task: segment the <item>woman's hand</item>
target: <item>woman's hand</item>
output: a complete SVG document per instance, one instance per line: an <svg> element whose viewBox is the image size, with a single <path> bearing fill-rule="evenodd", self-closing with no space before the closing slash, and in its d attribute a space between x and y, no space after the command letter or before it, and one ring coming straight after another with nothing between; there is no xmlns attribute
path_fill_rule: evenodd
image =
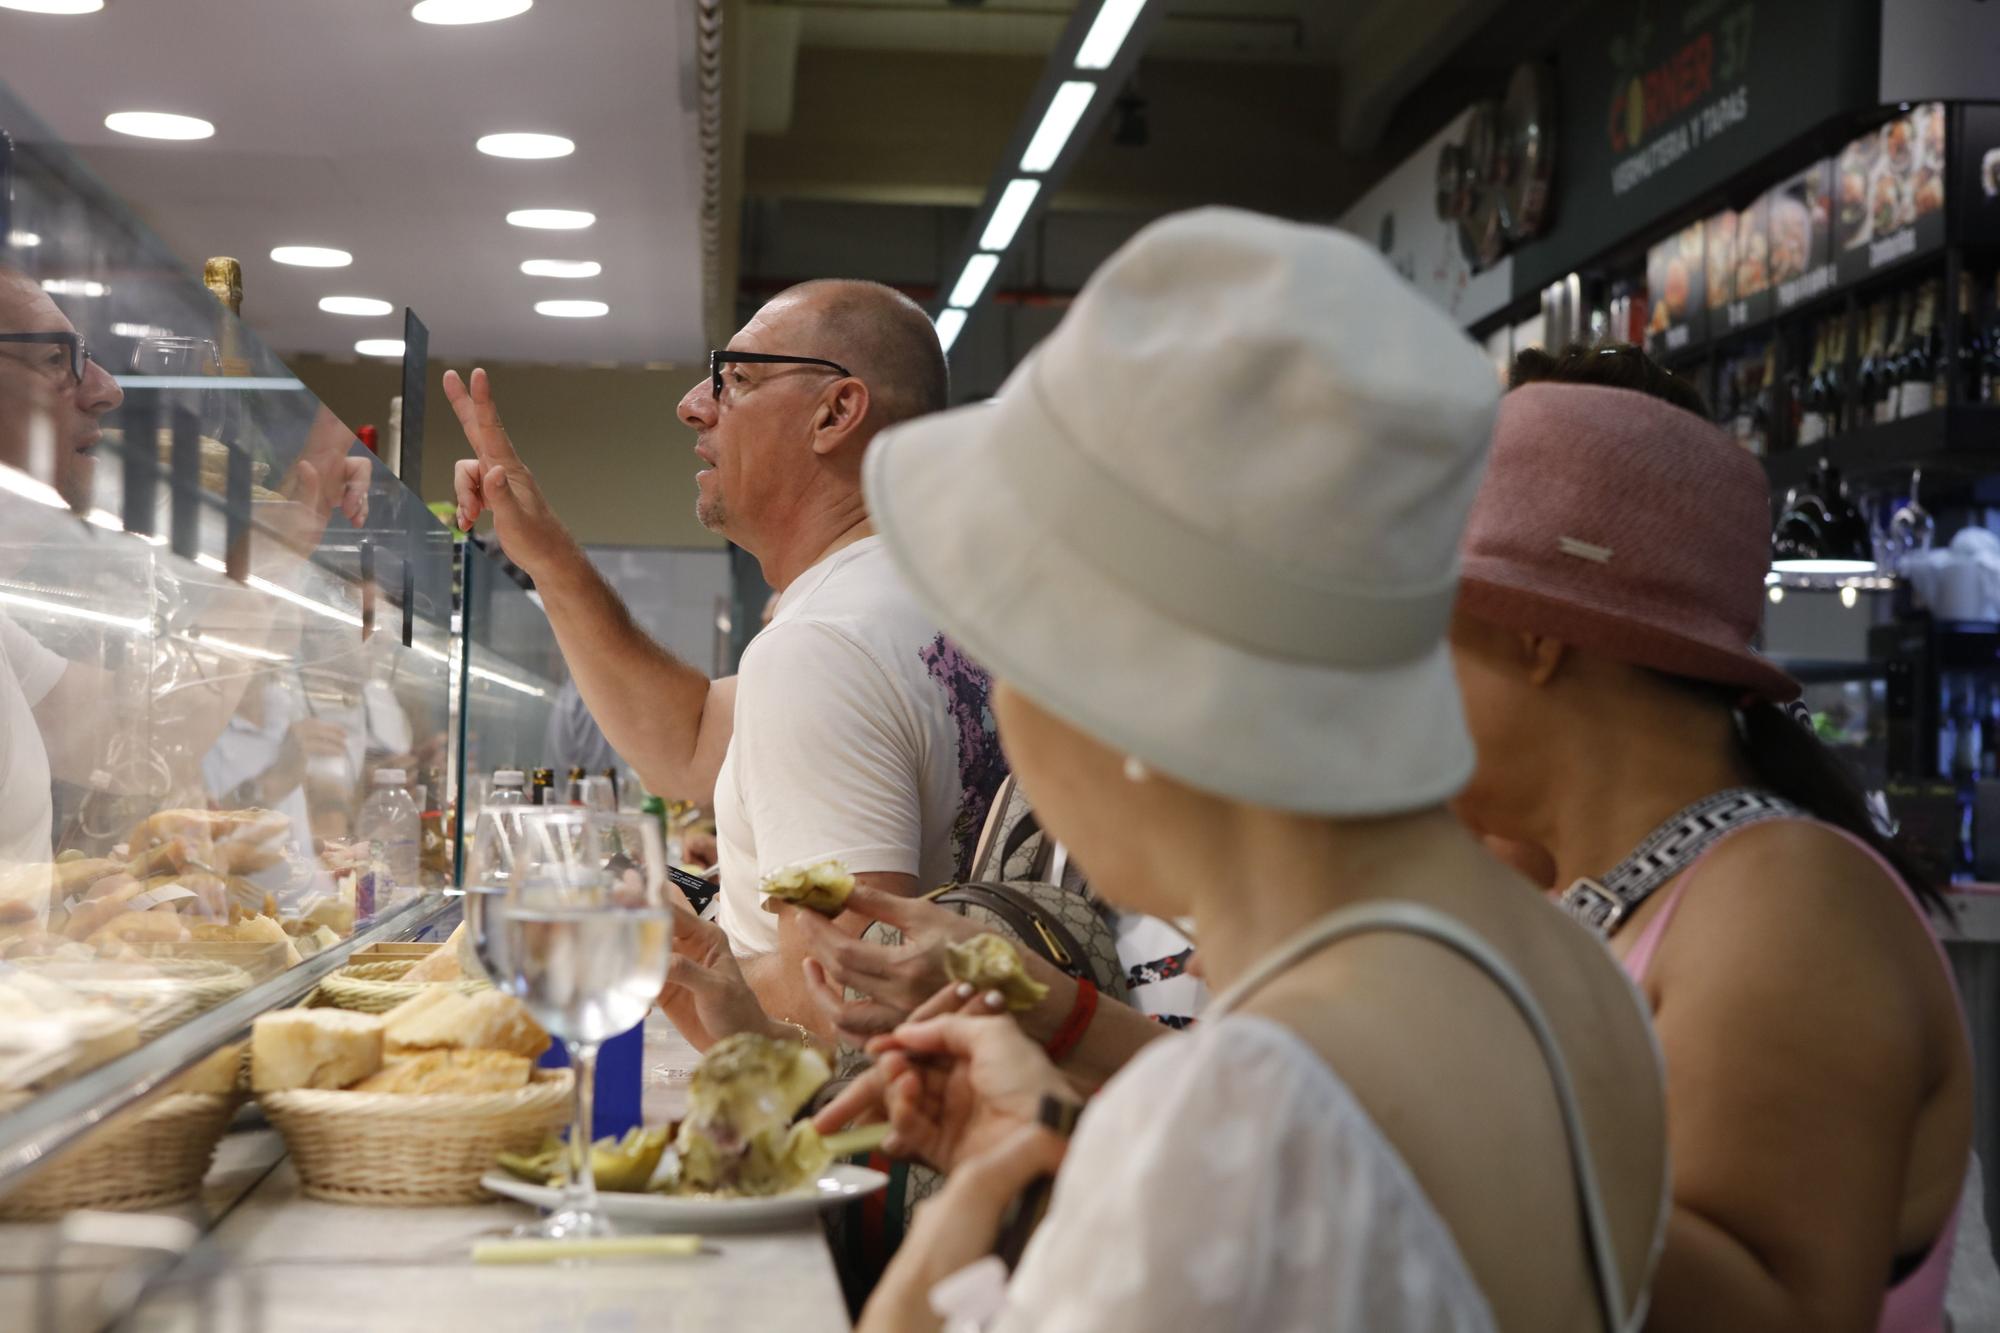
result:
<svg viewBox="0 0 2000 1333"><path fill-rule="evenodd" d="M1034 1124L1044 1096L1075 1100L1068 1082L1015 1023L991 1018L950 1015L904 1026L875 1047L882 1097L892 1128L883 1150L894 1155L916 1157L946 1173L991 1148L1022 1126Z"/></svg>
<svg viewBox="0 0 2000 1333"><path fill-rule="evenodd" d="M853 1125L877 1123L888 1119L885 1068L877 1062L855 1078L814 1117L815 1126L824 1136ZM972 1016L1002 1014L1005 1010L1005 997L995 989L981 994L970 984L956 983L943 988L910 1016L912 1022L956 1012ZM879 1037L870 1045L883 1050L888 1050L891 1037Z"/></svg>
<svg viewBox="0 0 2000 1333"><path fill-rule="evenodd" d="M744 977L722 929L699 918L684 901L670 904L673 923L672 956L659 1004L677 1028L697 1050L706 1050L722 1038L745 1030L778 1037L797 1035L771 1020Z"/></svg>
<svg viewBox="0 0 2000 1333"><path fill-rule="evenodd" d="M855 937L818 914L810 911L784 911L785 927L795 931L808 956L803 963L806 987L826 1022L848 1044L859 1047L911 1020L922 1006L951 984L944 965L946 946L983 932L981 926L954 912L926 901L857 885L846 901L845 910L859 918L888 925L902 932L902 943L894 946L873 943ZM846 991L858 992L865 998L849 1001Z"/></svg>
<svg viewBox="0 0 2000 1333"><path fill-rule="evenodd" d="M952 1172L941 1193L919 1205L912 1227L864 1310L856 1333L905 1333L910 1330L936 1330L942 1323L930 1309L930 1290L939 1282L994 1252L1007 1206L1037 1177L1055 1173L1063 1159L1068 1140L1037 1123L1019 1126Z"/></svg>

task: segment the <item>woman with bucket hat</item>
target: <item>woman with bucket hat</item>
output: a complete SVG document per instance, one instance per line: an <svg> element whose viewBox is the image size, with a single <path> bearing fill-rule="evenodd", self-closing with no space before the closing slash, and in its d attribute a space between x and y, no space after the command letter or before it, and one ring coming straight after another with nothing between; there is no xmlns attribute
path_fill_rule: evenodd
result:
<svg viewBox="0 0 2000 1333"><path fill-rule="evenodd" d="M1602 934L1647 995L1665 1054L1674 1199L1648 1327L1661 1330L1938 1330L1972 1128L1972 1061L1950 972L1916 895L1936 899L1899 850L1879 834L1842 763L1783 709L1800 687L1754 650L1769 559L1769 500L1761 466L1708 422L1698 395L1632 348L1524 355L1499 412L1488 475L1469 520L1452 641L1480 766L1455 808L1478 833L1531 847L1551 865L1564 908Z"/></svg>
<svg viewBox="0 0 2000 1333"><path fill-rule="evenodd" d="M1194 920L1215 999L1197 1030L1152 1042L1092 1100L1066 1144L1073 1093L1035 1046L1004 1018L951 1015L905 1025L880 1047L896 1149L950 1171L876 1290L861 1329L1164 1330L1576 1331L1631 1328L1639 1318L1666 1192L1658 1061L1638 995L1601 947L1479 847L1445 810L1473 766L1445 643L1458 536L1480 476L1497 390L1483 356L1365 245L1335 232L1210 209L1150 226L1111 259L990 405L907 424L878 441L866 467L870 509L914 592L998 681L994 704L1011 758L1043 821L1120 908ZM1056 1172L1048 1213L1011 1272L1017 1195L1041 1173Z"/></svg>

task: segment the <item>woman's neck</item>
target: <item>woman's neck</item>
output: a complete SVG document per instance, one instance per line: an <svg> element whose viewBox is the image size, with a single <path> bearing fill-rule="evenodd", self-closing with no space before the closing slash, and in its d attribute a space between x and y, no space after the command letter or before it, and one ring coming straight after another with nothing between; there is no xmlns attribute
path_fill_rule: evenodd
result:
<svg viewBox="0 0 2000 1333"><path fill-rule="evenodd" d="M1218 994L1311 923L1332 911L1374 898L1438 896L1439 890L1465 882L1453 867L1481 854L1456 821L1442 808L1368 821L1337 821L1241 807L1220 828L1211 825L1197 843L1164 850L1159 872L1181 881L1194 908L1197 941L1207 982Z"/></svg>
<svg viewBox="0 0 2000 1333"><path fill-rule="evenodd" d="M1720 790L1755 781L1740 755L1730 714L1718 709L1696 705L1649 712L1643 709L1590 726L1570 728L1567 746L1554 736L1542 752L1540 772L1521 775L1528 790L1512 794L1518 800L1531 793L1523 835L1550 854L1556 868L1554 887L1562 890L1581 877L1599 878L1623 861L1648 834L1676 812Z"/></svg>

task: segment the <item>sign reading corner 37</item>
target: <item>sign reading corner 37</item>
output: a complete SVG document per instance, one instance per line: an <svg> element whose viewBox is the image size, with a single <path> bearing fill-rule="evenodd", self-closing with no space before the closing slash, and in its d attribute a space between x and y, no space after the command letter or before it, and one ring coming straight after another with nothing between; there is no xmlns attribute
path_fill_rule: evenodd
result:
<svg viewBox="0 0 2000 1333"><path fill-rule="evenodd" d="M1625 0L1600 4L1570 30L1558 52L1559 116L1556 223L1544 239L1517 250L1516 291L1536 290L1657 219L1685 206L1836 115L1874 105L1880 0Z"/></svg>

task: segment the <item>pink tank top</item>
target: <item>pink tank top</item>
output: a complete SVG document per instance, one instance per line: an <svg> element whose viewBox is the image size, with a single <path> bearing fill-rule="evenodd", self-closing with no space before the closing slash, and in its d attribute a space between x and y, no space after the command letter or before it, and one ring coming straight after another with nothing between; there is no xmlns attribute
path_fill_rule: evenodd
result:
<svg viewBox="0 0 2000 1333"><path fill-rule="evenodd" d="M1921 1264L1887 1291L1876 1333L1943 1333L1945 1300L1958 1221L1957 1204ZM1655 918L1646 926L1622 962L1635 984L1643 983L1651 961L1688 885L1694 881L1707 857L1727 840L1726 836L1710 846L1678 879ZM1922 922L1949 980L1953 979L1949 961L1915 895L1894 868L1870 845L1841 828L1820 824L1863 851L1897 887L1906 903ZM1961 1002L1959 1011L1962 1031L1966 1025ZM1955 980L1951 988L1957 1000Z"/></svg>

